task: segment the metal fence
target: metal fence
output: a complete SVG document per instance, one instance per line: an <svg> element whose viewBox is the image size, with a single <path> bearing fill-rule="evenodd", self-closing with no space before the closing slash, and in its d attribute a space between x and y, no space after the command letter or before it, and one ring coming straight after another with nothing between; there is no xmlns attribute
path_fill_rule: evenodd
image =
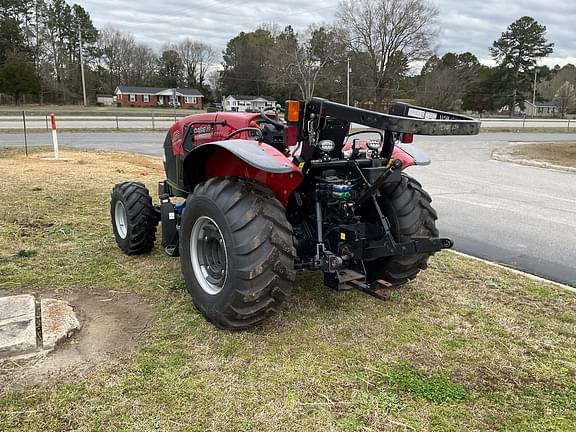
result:
<svg viewBox="0 0 576 432"><path fill-rule="evenodd" d="M131 114L98 113L91 115L84 113L72 114L68 113L61 115L57 114L58 130L76 130L80 131L101 130L166 130L178 119L189 115L189 113L144 112ZM482 118L482 128L487 129L497 128L518 130L529 128L547 128L562 129L568 131L574 129L576 121L572 119L506 118ZM7 115L0 114L0 131L22 131L26 130L30 132L46 131L50 130L50 113L23 112L17 114L13 112Z"/></svg>
<svg viewBox="0 0 576 432"><path fill-rule="evenodd" d="M576 126L576 121L573 119L554 119L532 118L481 118L482 128L489 129L499 128L512 129L523 129L530 128L545 129L547 128L562 129L569 131Z"/></svg>
<svg viewBox="0 0 576 432"><path fill-rule="evenodd" d="M77 115L66 114L57 116L58 129L69 130L110 130L133 129L154 130L158 129L165 130L175 121L190 114L172 114L149 112L135 115L117 114L102 114L88 115L81 113ZM24 111L18 115L11 113L7 115L0 114L0 131L21 131L26 130L30 132L46 131L50 129L50 114L29 112Z"/></svg>

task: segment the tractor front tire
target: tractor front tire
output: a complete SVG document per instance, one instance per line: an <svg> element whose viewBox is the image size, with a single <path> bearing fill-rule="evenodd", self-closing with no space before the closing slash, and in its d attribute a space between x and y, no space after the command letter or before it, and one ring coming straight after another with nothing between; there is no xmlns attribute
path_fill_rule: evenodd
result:
<svg viewBox="0 0 576 432"><path fill-rule="evenodd" d="M181 221L180 244L181 267L187 288L197 309L210 321L218 327L225 329L243 329L256 325L277 312L282 303L289 294L295 277L294 266L295 250L293 246L293 231L285 216L285 209L267 188L243 179L228 177L210 179L196 187L193 194L188 197Z"/></svg>
<svg viewBox="0 0 576 432"><path fill-rule="evenodd" d="M436 212L431 205L432 198L422 187L420 183L411 177L403 174L400 182L386 187L382 192L379 203L390 223L392 232L396 241L401 242L408 241L414 236L437 237L439 233L435 223L438 217ZM427 268L427 262L432 253L387 257L365 262L369 282L382 280L393 286L401 285L415 278L420 271Z"/></svg>
<svg viewBox="0 0 576 432"><path fill-rule="evenodd" d="M142 254L150 251L154 246L158 221L158 217L148 190L142 183L136 182L124 182L114 186L111 196L111 217L114 235L117 243L121 250L128 255L133 255Z"/></svg>

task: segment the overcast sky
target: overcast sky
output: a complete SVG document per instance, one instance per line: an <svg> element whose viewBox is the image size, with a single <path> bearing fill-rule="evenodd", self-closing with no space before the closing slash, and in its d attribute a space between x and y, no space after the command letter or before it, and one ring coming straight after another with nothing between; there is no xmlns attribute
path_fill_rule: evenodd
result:
<svg viewBox="0 0 576 432"><path fill-rule="evenodd" d="M77 0L90 14L95 24L99 28L109 25L120 30L133 33L137 40L145 43L155 49L159 49L165 44L189 37L203 41L211 45L220 53L228 40L242 31L251 31L262 23L276 23L283 27L290 24L297 30L306 28L309 24L333 21L338 0L138 0ZM470 51L486 62L490 59L488 48L513 21L525 14L547 26L548 40L555 43L555 51L544 63L551 66L555 64L576 63L576 0L431 0L439 9L438 23L440 30L437 47L437 53Z"/></svg>

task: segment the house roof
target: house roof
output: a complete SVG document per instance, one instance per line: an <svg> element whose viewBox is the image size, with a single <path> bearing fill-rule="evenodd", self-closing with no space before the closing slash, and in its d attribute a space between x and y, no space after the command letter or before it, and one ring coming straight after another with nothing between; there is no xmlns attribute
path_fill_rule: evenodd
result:
<svg viewBox="0 0 576 432"><path fill-rule="evenodd" d="M121 92L122 93L155 95L163 92L170 91L171 93L172 89L170 88L151 87L131 86L121 86L123 85L117 87L115 93ZM195 89L185 88L177 88L176 91L177 94L183 96L204 96L201 92Z"/></svg>
<svg viewBox="0 0 576 432"><path fill-rule="evenodd" d="M122 86L118 86L115 93L119 91L123 93L147 94L153 95L162 91L166 89L162 88L152 87L128 86L124 86L120 85Z"/></svg>
<svg viewBox="0 0 576 432"><path fill-rule="evenodd" d="M176 92L186 96L203 96L203 94L199 91L195 89L185 88L178 88L177 87Z"/></svg>
<svg viewBox="0 0 576 432"><path fill-rule="evenodd" d="M268 101L275 101L275 98L274 98L267 96L256 96L238 95L231 95L227 97L231 97L237 100L246 100L250 101L258 99L264 99Z"/></svg>

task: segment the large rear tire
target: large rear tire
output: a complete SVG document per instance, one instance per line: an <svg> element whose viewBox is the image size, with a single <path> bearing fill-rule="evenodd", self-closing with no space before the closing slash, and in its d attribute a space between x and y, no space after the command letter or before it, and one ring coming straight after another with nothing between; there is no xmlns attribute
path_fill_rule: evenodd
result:
<svg viewBox="0 0 576 432"><path fill-rule="evenodd" d="M124 182L114 186L111 196L111 217L114 235L118 245L123 252L129 255L143 254L150 251L154 246L156 234L156 227L158 223L158 217L148 190L142 183L134 182Z"/></svg>
<svg viewBox="0 0 576 432"><path fill-rule="evenodd" d="M420 183L411 177L403 174L400 182L385 188L379 200L379 204L390 223L395 240L399 242L408 241L415 236L438 237L439 232L435 224L438 215L431 205L432 198L422 187ZM366 269L369 283L378 280L383 280L393 286L401 285L415 278L420 271L426 269L428 259L433 253L387 257L365 262ZM369 219L375 217L369 215Z"/></svg>
<svg viewBox="0 0 576 432"><path fill-rule="evenodd" d="M206 318L220 328L231 329L242 329L256 325L277 312L284 299L289 295L294 277L294 259L293 234L291 225L287 222L284 208L269 190L243 179L233 178L213 178L197 186L192 194L188 197L181 221L180 244L181 266L186 285L195 305Z"/></svg>

